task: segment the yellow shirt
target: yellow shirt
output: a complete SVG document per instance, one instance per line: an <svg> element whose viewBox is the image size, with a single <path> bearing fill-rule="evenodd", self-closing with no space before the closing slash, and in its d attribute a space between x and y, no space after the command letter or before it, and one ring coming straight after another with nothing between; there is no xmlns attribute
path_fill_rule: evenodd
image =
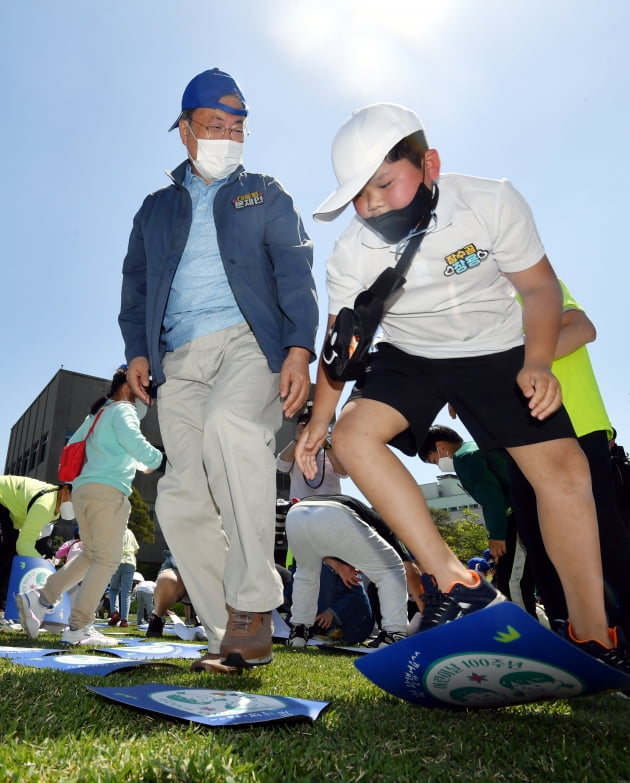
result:
<svg viewBox="0 0 630 783"><path fill-rule="evenodd" d="M552 371L561 383L564 404L578 437L597 431L606 430L609 440L612 436L612 426L603 401L586 346L582 346L570 354L555 360L552 365ZM584 311L572 296L564 283L560 281L563 293L563 311L574 310Z"/></svg>
<svg viewBox="0 0 630 783"><path fill-rule="evenodd" d="M28 511L28 505L32 498L41 490L54 489L55 486L35 479L21 476L4 475L0 477L0 505L4 506L9 512L13 527L20 532L16 544L17 554L21 556L42 557L34 546L43 529L49 524L58 519L59 514L55 512L58 496L56 491L48 492L42 495L34 502Z"/></svg>

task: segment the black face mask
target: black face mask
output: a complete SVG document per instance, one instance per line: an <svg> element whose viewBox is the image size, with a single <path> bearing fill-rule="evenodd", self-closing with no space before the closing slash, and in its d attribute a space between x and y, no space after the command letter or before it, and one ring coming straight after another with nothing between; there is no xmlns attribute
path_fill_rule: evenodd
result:
<svg viewBox="0 0 630 783"><path fill-rule="evenodd" d="M412 201L406 207L396 210L392 210L379 216L361 219L365 224L389 244L397 244L408 236L411 231L417 227L423 229L428 225L433 210L437 204L438 192L437 186L434 185L434 193L429 190L424 183L421 183Z"/></svg>

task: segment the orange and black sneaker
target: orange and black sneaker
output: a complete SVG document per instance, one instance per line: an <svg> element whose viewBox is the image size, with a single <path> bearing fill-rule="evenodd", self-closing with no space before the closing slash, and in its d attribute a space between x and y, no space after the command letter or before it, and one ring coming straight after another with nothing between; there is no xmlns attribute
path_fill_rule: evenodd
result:
<svg viewBox="0 0 630 783"><path fill-rule="evenodd" d="M430 574L422 573L421 580L423 590L422 597L425 606L421 623L418 632L422 632L454 620L473 612L499 604L507 600L489 581L480 577L479 573L470 571L476 581L472 587L459 582L453 582L445 593L439 590L436 579Z"/></svg>
<svg viewBox="0 0 630 783"><path fill-rule="evenodd" d="M273 661L272 646L272 629L271 612L251 612L238 610L228 606L228 620L225 634L220 649L220 661L227 666L239 668L250 668L254 666L269 664Z"/></svg>
<svg viewBox="0 0 630 783"><path fill-rule="evenodd" d="M612 647L608 648L598 641L593 639L585 640L579 640L575 638L571 625L569 621L559 633L563 638L588 655L630 676L630 648L625 639L621 628L617 627L608 629L609 637Z"/></svg>

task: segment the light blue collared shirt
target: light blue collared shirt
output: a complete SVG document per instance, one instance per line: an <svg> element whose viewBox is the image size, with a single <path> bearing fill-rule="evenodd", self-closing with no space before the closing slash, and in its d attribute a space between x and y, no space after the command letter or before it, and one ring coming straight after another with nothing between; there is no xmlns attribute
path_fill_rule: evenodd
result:
<svg viewBox="0 0 630 783"><path fill-rule="evenodd" d="M213 212L213 203L217 190L224 184L224 180L213 181L208 185L199 177L193 174L189 166L183 183L192 198L192 222L186 246L174 277L165 312L161 339L166 351L172 351L194 338L219 331L245 321L226 277L219 250Z"/></svg>

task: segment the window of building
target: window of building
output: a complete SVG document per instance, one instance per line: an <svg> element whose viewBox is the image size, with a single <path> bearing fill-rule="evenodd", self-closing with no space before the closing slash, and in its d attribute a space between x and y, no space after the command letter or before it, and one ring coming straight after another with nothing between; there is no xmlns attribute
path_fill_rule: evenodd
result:
<svg viewBox="0 0 630 783"><path fill-rule="evenodd" d="M30 453L30 449L27 449L24 453L22 460L22 465L21 474L23 475L27 473L28 469Z"/></svg>
<svg viewBox="0 0 630 783"><path fill-rule="evenodd" d="M29 464L29 471L33 469L37 463L38 448L38 444L36 442L31 448L31 452Z"/></svg>
<svg viewBox="0 0 630 783"><path fill-rule="evenodd" d="M48 439L48 433L46 433L40 438L39 455L39 464L45 459L47 451Z"/></svg>

